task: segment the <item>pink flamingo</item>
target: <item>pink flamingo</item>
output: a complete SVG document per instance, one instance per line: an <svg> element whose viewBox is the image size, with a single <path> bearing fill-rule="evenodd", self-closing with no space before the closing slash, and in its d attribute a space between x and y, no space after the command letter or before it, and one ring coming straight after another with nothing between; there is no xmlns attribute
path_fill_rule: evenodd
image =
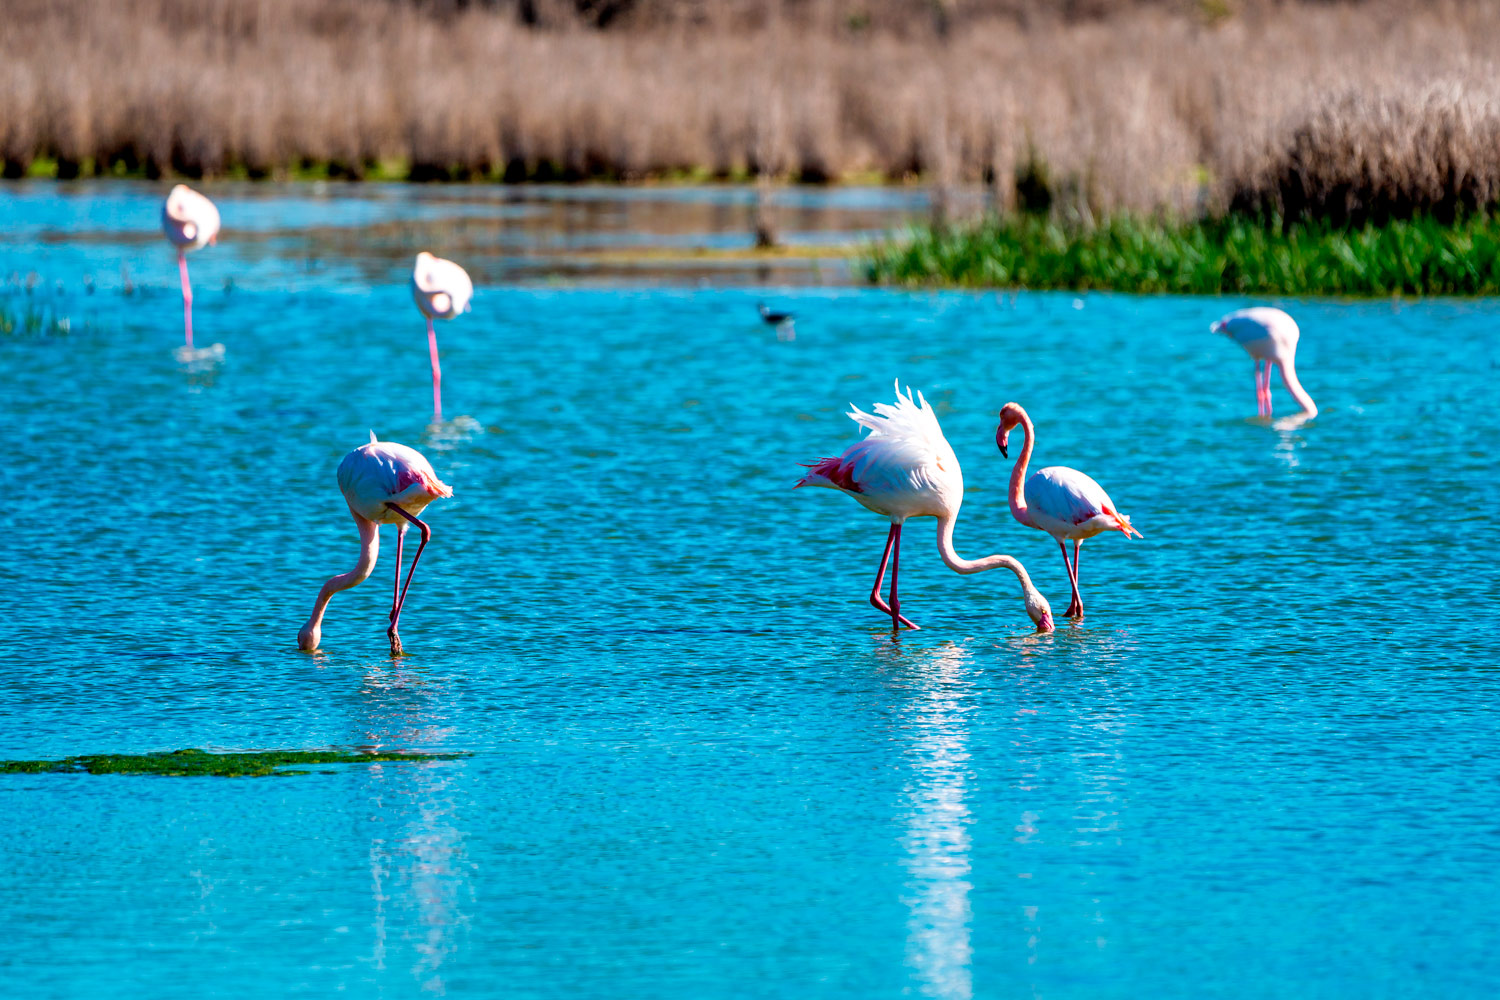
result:
<svg viewBox="0 0 1500 1000"><path fill-rule="evenodd" d="M469 309L473 290L471 279L460 265L424 251L417 255L412 277L412 295L419 309L427 319L427 326L433 382L434 404L434 422L441 423L440 368L433 319L452 319Z"/></svg>
<svg viewBox="0 0 1500 1000"><path fill-rule="evenodd" d="M996 441L1002 456L1008 458L1008 434L1019 423L1024 429L1024 445L1011 474L1009 485L1009 506L1014 517L1021 523L1049 533L1056 539L1062 552L1073 595L1065 615L1082 618L1083 610L1078 580L1078 552L1082 541L1107 530L1117 530L1140 537L1140 532L1132 527L1129 517L1119 512L1103 488L1087 474L1065 467L1047 467L1026 479L1027 465L1033 450L1034 427L1025 409L1011 401L1002 408ZM1069 560L1064 539L1073 540L1073 559Z"/></svg>
<svg viewBox="0 0 1500 1000"><path fill-rule="evenodd" d="M1310 419L1318 414L1317 407L1297 378L1295 367L1295 353L1300 334L1298 326L1291 316L1282 310L1270 307L1254 307L1229 313L1211 326L1211 332L1226 334L1244 349L1253 359L1259 417L1272 416L1271 371L1273 364L1280 369L1284 385L1301 407L1303 417Z"/></svg>
<svg viewBox="0 0 1500 1000"><path fill-rule="evenodd" d="M956 456L945 438L934 413L919 392L914 403L910 391L903 395L897 382L895 405L876 404L874 416L855 408L846 415L870 432L838 456L807 464L809 471L794 486L820 486L841 490L872 511L889 518L890 527L876 579L869 596L870 604L891 617L893 632L903 625L915 630L919 627L901 614L898 593L899 554L902 525L908 518L930 516L938 519L937 541L940 556L948 568L965 575L1003 567L1014 573L1021 584L1026 611L1040 633L1054 630L1049 603L1034 587L1023 565L1011 556L996 554L976 560L961 559L953 549L953 529L963 497L963 479ZM888 561L892 569L889 604L880 595Z"/></svg>
<svg viewBox="0 0 1500 1000"><path fill-rule="evenodd" d="M184 307L186 348L193 351L192 313L192 295L185 253L215 243L220 227L220 217L217 208L207 197L181 183L172 188L162 208L162 225L167 238L177 250Z"/></svg>
<svg viewBox="0 0 1500 1000"><path fill-rule="evenodd" d="M372 431L370 443L349 452L340 463L337 474L338 483L359 530L361 551L354 570L330 578L323 584L310 617L298 634L298 646L305 651L314 651L319 645L323 615L333 594L354 587L368 578L374 567L379 550L378 525L391 524L398 526L395 581L388 633L392 656L403 654L398 632L399 618L416 565L431 536L430 526L416 516L434 499L452 497L452 489L440 481L428 461L417 451L401 444L377 441ZM402 546L408 523L418 526L422 538L403 587L401 580Z"/></svg>

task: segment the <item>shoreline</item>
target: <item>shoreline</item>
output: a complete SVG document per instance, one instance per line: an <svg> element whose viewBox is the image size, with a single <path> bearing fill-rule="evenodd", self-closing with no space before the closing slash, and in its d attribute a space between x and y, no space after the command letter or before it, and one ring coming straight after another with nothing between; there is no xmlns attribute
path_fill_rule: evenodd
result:
<svg viewBox="0 0 1500 1000"><path fill-rule="evenodd" d="M1192 222L1155 221L1120 215L1089 227L1070 227L1042 217L1020 215L948 227L921 226L873 245L861 256L862 275L870 284L914 288L976 288L1125 292L1141 294L1324 296L1363 298L1402 296L1500 296L1500 216L1478 213L1448 222L1424 216L1356 227L1315 220L1282 227L1278 221L1236 216Z"/></svg>

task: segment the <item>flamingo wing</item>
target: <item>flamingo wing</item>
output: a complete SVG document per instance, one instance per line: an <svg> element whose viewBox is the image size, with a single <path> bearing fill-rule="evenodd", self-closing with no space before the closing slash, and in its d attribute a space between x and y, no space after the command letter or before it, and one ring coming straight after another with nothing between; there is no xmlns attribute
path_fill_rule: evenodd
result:
<svg viewBox="0 0 1500 1000"><path fill-rule="evenodd" d="M1080 527L1096 517L1105 516L1123 529L1129 527L1128 519L1119 514L1105 490L1088 475L1067 467L1049 467L1040 470L1028 478L1024 486L1024 495L1028 508L1057 527L1069 529ZM1054 530L1050 524L1045 530Z"/></svg>
<svg viewBox="0 0 1500 1000"><path fill-rule="evenodd" d="M858 496L866 505L887 513L909 516L932 513L948 499L962 497L962 477L957 458L942 433L934 413L920 393L902 395L898 383L896 404L876 404L873 415L854 407L847 415L869 431L866 437L847 448L840 457L820 460L809 467L809 472L796 485L829 486Z"/></svg>

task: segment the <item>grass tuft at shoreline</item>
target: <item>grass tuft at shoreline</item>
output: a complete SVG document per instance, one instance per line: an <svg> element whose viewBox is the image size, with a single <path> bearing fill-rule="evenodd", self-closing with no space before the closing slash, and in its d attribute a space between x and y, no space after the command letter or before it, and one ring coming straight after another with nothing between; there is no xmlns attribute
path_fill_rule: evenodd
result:
<svg viewBox="0 0 1500 1000"><path fill-rule="evenodd" d="M1500 295L1500 218L1485 214L1446 223L1426 217L1355 229L1310 221L1283 228L1246 217L1173 224L1121 216L1091 227L1068 226L1039 216L1018 216L957 228L916 230L869 248L863 262L864 274L871 282L904 285L1125 291L1140 293L1327 295L1367 296L1408 295Z"/></svg>

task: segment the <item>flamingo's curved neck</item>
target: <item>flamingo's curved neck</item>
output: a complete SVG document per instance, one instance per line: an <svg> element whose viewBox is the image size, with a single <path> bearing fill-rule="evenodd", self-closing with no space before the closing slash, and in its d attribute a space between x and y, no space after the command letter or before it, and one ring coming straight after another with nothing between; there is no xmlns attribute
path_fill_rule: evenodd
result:
<svg viewBox="0 0 1500 1000"><path fill-rule="evenodd" d="M972 574L1003 567L1015 574L1021 585L1024 595L1034 593L1034 587L1024 566L1016 559L1007 555L995 554L975 560L965 559L957 554L953 545L953 532L957 514L938 518L937 543L941 559L950 569L961 574Z"/></svg>
<svg viewBox="0 0 1500 1000"><path fill-rule="evenodd" d="M354 513L360 536L360 555L355 568L349 572L331 577L323 584L311 615L303 631L319 629L327 606L334 594L362 583L372 572L377 560L379 547L378 526L373 522Z"/></svg>
<svg viewBox="0 0 1500 1000"><path fill-rule="evenodd" d="M1033 525L1023 494L1023 485L1026 475L1028 463L1033 450L1034 438L1034 427L1029 417L1023 409L1019 418L1024 434L1024 442L1010 476L1008 498L1010 510L1015 518L1023 524Z"/></svg>
<svg viewBox="0 0 1500 1000"><path fill-rule="evenodd" d="M1294 363L1287 361L1279 365L1284 385L1302 409L1303 413L1308 417L1316 416L1318 410L1310 395L1303 389L1296 375Z"/></svg>

